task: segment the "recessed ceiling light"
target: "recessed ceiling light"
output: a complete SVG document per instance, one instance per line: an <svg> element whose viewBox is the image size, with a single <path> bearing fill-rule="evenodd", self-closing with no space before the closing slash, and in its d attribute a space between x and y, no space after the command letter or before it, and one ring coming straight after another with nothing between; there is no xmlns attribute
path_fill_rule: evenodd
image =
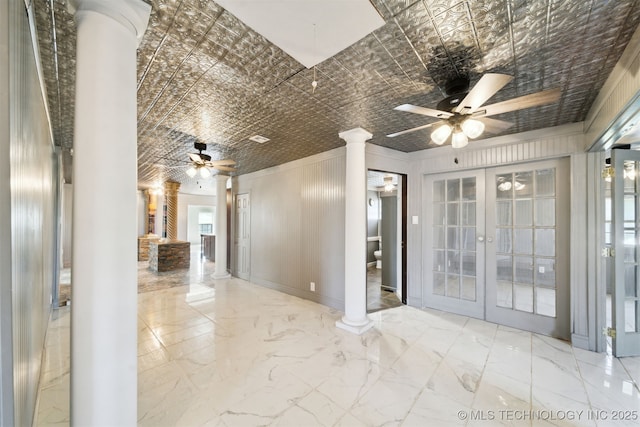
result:
<svg viewBox="0 0 640 427"><path fill-rule="evenodd" d="M249 138L250 140L261 144L266 142L270 140L270 139L263 136L257 135L256 135Z"/></svg>

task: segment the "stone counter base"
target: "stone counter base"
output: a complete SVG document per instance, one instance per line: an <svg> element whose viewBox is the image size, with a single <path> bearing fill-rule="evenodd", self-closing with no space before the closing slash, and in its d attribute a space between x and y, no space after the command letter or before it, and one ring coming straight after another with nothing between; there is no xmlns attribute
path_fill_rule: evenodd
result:
<svg viewBox="0 0 640 427"><path fill-rule="evenodd" d="M163 239L156 242L149 242L149 270L156 272L160 272L186 268L190 268L190 243L185 241L170 240Z"/></svg>

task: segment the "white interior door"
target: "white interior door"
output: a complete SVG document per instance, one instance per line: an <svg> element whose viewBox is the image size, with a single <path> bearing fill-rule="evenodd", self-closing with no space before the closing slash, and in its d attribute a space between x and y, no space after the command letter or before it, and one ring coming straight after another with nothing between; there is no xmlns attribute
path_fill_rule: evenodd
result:
<svg viewBox="0 0 640 427"><path fill-rule="evenodd" d="M640 254L638 250L638 245L640 241L640 175L640 152L628 150L612 150L612 164L614 168L613 191L613 211L614 233L613 240L615 252L614 259L615 266L613 270L612 321L613 328L616 332L613 338L613 352L616 357L640 355Z"/></svg>
<svg viewBox="0 0 640 427"><path fill-rule="evenodd" d="M425 177L425 222L428 228L424 241L425 254L424 306L453 312L523 329L563 338L569 338L569 284L568 165L566 160L549 161L498 168Z"/></svg>
<svg viewBox="0 0 640 427"><path fill-rule="evenodd" d="M484 226L484 170L425 177L425 223L428 230L425 234L424 246L426 253L424 275L425 291L424 306L479 318L484 318Z"/></svg>
<svg viewBox="0 0 640 427"><path fill-rule="evenodd" d="M493 241L487 244L487 284L486 319L493 322L569 340L570 329L569 284L569 234L568 161L555 160L544 162L491 169L487 171L487 239Z"/></svg>
<svg viewBox="0 0 640 427"><path fill-rule="evenodd" d="M236 228L235 233L236 255L236 262L237 269L236 273L240 278L249 279L250 273L250 202L249 193L236 195L236 216L235 220Z"/></svg>

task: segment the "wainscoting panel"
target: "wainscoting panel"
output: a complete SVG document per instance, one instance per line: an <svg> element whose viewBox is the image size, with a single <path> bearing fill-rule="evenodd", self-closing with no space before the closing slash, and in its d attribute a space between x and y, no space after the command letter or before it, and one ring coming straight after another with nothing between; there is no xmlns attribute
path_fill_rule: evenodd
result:
<svg viewBox="0 0 640 427"><path fill-rule="evenodd" d="M55 248L57 222L56 218L57 170L55 166L58 157L54 153L46 109L35 60L28 16L23 1L8 1L0 5L0 68L0 101L3 105L0 114L9 115L8 127L4 126L6 117L0 118L0 157L9 159L10 187L0 186L0 205L10 199L10 238L6 240L4 229L1 238L2 271L9 258L11 276L9 281L4 273L0 277L2 370L0 385L1 406L0 425L32 426L40 373L43 349L51 303L51 292L56 269ZM5 184L7 163L2 163L2 177ZM5 215L0 213L1 227L7 227ZM10 325L11 334L7 335L6 325Z"/></svg>

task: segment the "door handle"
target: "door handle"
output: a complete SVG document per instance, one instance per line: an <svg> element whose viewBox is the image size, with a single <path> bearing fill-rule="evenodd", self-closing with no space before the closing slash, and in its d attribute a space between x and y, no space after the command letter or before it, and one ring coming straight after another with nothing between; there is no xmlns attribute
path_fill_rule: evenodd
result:
<svg viewBox="0 0 640 427"><path fill-rule="evenodd" d="M484 242L485 239L484 236L478 236L477 239L479 242Z"/></svg>
<svg viewBox="0 0 640 427"><path fill-rule="evenodd" d="M487 237L487 242L490 243L493 241L492 237Z"/></svg>

